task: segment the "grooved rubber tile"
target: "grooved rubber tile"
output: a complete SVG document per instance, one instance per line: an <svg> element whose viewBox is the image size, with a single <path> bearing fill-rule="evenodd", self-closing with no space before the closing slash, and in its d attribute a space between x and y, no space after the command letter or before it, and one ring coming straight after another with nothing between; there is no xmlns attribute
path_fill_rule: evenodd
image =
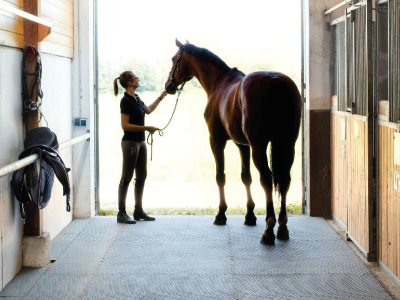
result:
<svg viewBox="0 0 400 300"><path fill-rule="evenodd" d="M157 221L153 222L140 221L133 225L122 225L121 229L118 235L117 239L126 240L146 240L151 239L156 240L175 241L187 240L208 241L220 241L227 242L229 238L229 226L214 226L213 223L214 217L210 216L197 216L187 217L183 216L171 217L166 217L157 217Z"/></svg>
<svg viewBox="0 0 400 300"><path fill-rule="evenodd" d="M60 232L51 242L51 260L57 260L62 254L65 250L77 236L77 234L61 233Z"/></svg>
<svg viewBox="0 0 400 300"><path fill-rule="evenodd" d="M229 275L186 275L182 274L170 275L163 275L156 274L152 275L141 275L111 276L101 276L97 275L93 277L81 299L183 299L224 299L228 300L233 299L235 288L233 282L233 277ZM101 289L101 293L97 292Z"/></svg>
<svg viewBox="0 0 400 300"><path fill-rule="evenodd" d="M70 224L61 231L61 234L78 234L91 222L97 219L74 219Z"/></svg>
<svg viewBox="0 0 400 300"><path fill-rule="evenodd" d="M23 267L19 274L0 292L0 299L4 299L4 297L20 296L26 294L40 279L43 275L47 272L48 268L37 268Z"/></svg>
<svg viewBox="0 0 400 300"><path fill-rule="evenodd" d="M290 217L288 223L291 239L285 242L277 241L275 246L261 245L259 241L265 225L259 218L259 225L253 227L243 226L244 217L228 216L227 226L213 226L214 216L196 217L158 217L156 222L139 222L134 225L120 224L116 223L116 217L108 218L94 218L81 229L59 257L28 292L24 291L24 299L200 299L248 299L367 300L371 299L386 300L391 298L348 246L322 218ZM19 295L15 293L9 291L9 295ZM60 237L60 243L66 240Z"/></svg>
<svg viewBox="0 0 400 300"><path fill-rule="evenodd" d="M21 300L43 300L52 299L57 300L66 299L71 300L75 299L79 299L85 288L88 284L92 276L88 275L82 275L78 276L74 275L56 274L52 274L46 273L32 289L23 297L21 297Z"/></svg>
<svg viewBox="0 0 400 300"><path fill-rule="evenodd" d="M102 240L99 236L94 239L89 236L89 239L80 238L76 238L64 252L60 258L56 260L54 264L50 267L49 272L59 274L93 274L99 265L102 259L111 245L112 245L112 238Z"/></svg>
<svg viewBox="0 0 400 300"><path fill-rule="evenodd" d="M368 271L361 261L355 258L351 249L344 242L312 242L304 241L290 240L285 242L277 241L275 246L268 246L261 244L247 243L232 243L234 266L234 274L320 274L339 273L343 274L356 273L364 273Z"/></svg>
<svg viewBox="0 0 400 300"><path fill-rule="evenodd" d="M97 270L98 274L200 274L228 274L232 273L232 269L230 257L230 250L227 243L212 241L208 242L192 240L186 241L177 241L155 240L151 239L148 241L141 240L137 241L117 241L104 258L99 266Z"/></svg>
<svg viewBox="0 0 400 300"><path fill-rule="evenodd" d="M297 216L290 217L287 224L289 232L290 238L291 239L306 241L341 241L340 237L323 218L309 217ZM257 216L257 226L239 226L244 223L244 217L236 216L228 216L227 224L230 228L230 232L233 240L245 239L248 242L259 242L261 236L265 229L265 216ZM274 229L276 235L278 225L278 221Z"/></svg>
<svg viewBox="0 0 400 300"><path fill-rule="evenodd" d="M331 299L366 300L388 300L392 299L387 292L383 289L372 275L367 273L359 275L357 274L345 275L340 274L310 275L302 275L298 274L290 275L251 275L237 276L234 281L237 296L241 299L285 299L289 300L298 299L327 300Z"/></svg>

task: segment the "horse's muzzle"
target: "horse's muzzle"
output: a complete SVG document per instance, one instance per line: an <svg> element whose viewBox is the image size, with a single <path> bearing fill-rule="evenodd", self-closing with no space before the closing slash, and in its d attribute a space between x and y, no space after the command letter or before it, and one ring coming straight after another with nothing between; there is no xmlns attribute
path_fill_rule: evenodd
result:
<svg viewBox="0 0 400 300"><path fill-rule="evenodd" d="M172 94L172 95L176 93L177 89L177 86L171 81L167 81L165 85L165 89L168 94Z"/></svg>

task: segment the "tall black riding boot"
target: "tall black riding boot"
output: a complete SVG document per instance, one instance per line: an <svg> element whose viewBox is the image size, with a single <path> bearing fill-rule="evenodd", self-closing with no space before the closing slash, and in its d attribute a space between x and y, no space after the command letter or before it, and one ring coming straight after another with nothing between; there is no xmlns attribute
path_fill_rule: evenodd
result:
<svg viewBox="0 0 400 300"><path fill-rule="evenodd" d="M119 186L118 193L118 203L119 211L117 217L117 222L120 223L130 224L134 224L137 222L129 216L126 212L126 198L128 190L129 184L125 178L122 178Z"/></svg>
<svg viewBox="0 0 400 300"><path fill-rule="evenodd" d="M133 216L135 220L154 221L155 221L155 218L147 215L143 210L142 205L142 200L144 188L144 183L146 183L142 180L136 180L134 194L135 192L135 207L134 211Z"/></svg>

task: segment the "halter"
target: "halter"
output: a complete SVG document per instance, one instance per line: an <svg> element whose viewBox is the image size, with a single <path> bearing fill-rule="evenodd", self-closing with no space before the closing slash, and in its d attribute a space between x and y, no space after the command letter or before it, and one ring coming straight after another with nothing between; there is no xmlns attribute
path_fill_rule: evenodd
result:
<svg viewBox="0 0 400 300"><path fill-rule="evenodd" d="M180 50L179 54L177 56L177 60L171 71L170 71L168 80L175 85L172 81L174 80L174 75L177 70L178 70L179 73L179 66L180 60L182 56L184 49L185 48L187 44L184 44ZM186 82L185 80L181 85L181 86L180 90L177 85L176 87L178 92L181 92Z"/></svg>

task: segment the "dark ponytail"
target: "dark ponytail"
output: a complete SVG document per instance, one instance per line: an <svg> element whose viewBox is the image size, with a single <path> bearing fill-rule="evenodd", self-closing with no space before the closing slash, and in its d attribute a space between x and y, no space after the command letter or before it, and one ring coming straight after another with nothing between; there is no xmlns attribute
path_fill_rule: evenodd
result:
<svg viewBox="0 0 400 300"><path fill-rule="evenodd" d="M121 78L120 77L116 77L118 78L115 78L113 83L114 91L114 95L117 96L118 94L118 92L119 90L117 81Z"/></svg>
<svg viewBox="0 0 400 300"><path fill-rule="evenodd" d="M114 95L117 96L119 90L117 81L119 80L121 86L125 88L128 88L128 82L133 79L132 72L133 71L126 71L122 73L121 73L119 77L115 78L113 83L114 91Z"/></svg>

